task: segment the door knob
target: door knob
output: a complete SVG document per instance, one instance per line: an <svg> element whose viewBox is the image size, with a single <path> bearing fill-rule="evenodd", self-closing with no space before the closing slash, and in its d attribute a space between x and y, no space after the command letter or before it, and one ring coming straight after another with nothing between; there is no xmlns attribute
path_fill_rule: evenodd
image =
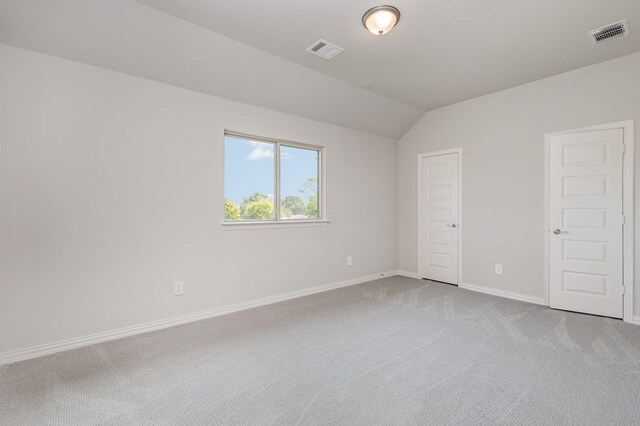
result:
<svg viewBox="0 0 640 426"><path fill-rule="evenodd" d="M569 232L565 231L563 231L557 228L552 232L557 235L561 234L565 234Z"/></svg>
<svg viewBox="0 0 640 426"><path fill-rule="evenodd" d="M448 227L455 228L458 226L455 224L447 224L446 226Z"/></svg>

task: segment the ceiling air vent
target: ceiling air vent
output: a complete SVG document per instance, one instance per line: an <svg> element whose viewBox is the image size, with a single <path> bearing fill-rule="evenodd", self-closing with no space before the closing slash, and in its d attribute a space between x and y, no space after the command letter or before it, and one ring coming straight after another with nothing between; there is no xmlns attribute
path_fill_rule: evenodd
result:
<svg viewBox="0 0 640 426"><path fill-rule="evenodd" d="M321 39L306 49L306 51L323 58L329 60L341 53L344 49L337 46L333 44Z"/></svg>
<svg viewBox="0 0 640 426"><path fill-rule="evenodd" d="M593 41L597 44L613 39L625 36L629 34L630 32L627 21L626 19L621 21L607 25L603 27L590 31L589 33L591 36Z"/></svg>

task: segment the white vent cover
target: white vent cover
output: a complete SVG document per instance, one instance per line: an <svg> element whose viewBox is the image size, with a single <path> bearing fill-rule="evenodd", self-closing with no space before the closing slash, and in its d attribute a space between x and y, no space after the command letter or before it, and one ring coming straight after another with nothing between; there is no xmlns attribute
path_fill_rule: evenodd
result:
<svg viewBox="0 0 640 426"><path fill-rule="evenodd" d="M321 39L314 43L305 50L323 58L329 60L341 53L344 49L326 41Z"/></svg>
<svg viewBox="0 0 640 426"><path fill-rule="evenodd" d="M613 39L625 36L629 34L630 32L626 18L624 20L610 24L600 28L590 31L589 33L592 38L593 42L597 44Z"/></svg>

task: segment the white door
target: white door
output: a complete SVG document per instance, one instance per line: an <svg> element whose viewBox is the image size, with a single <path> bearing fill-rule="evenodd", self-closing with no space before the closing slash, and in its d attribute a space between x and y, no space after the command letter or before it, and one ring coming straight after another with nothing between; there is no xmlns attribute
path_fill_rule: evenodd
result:
<svg viewBox="0 0 640 426"><path fill-rule="evenodd" d="M618 318L623 316L623 162L624 144L622 128L600 131L593 131L551 136L549 142L549 299L550 307Z"/></svg>
<svg viewBox="0 0 640 426"><path fill-rule="evenodd" d="M420 250L419 257L421 278L429 279L458 285L458 153L422 157L420 163Z"/></svg>

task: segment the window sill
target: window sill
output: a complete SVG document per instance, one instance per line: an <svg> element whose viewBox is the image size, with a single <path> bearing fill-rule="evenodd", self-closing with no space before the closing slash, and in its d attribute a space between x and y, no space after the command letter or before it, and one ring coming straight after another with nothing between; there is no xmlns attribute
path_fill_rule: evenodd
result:
<svg viewBox="0 0 640 426"><path fill-rule="evenodd" d="M264 229L287 228L316 227L327 226L330 222L327 220L292 220L288 221L267 221L245 222L222 222L223 231L253 229Z"/></svg>

